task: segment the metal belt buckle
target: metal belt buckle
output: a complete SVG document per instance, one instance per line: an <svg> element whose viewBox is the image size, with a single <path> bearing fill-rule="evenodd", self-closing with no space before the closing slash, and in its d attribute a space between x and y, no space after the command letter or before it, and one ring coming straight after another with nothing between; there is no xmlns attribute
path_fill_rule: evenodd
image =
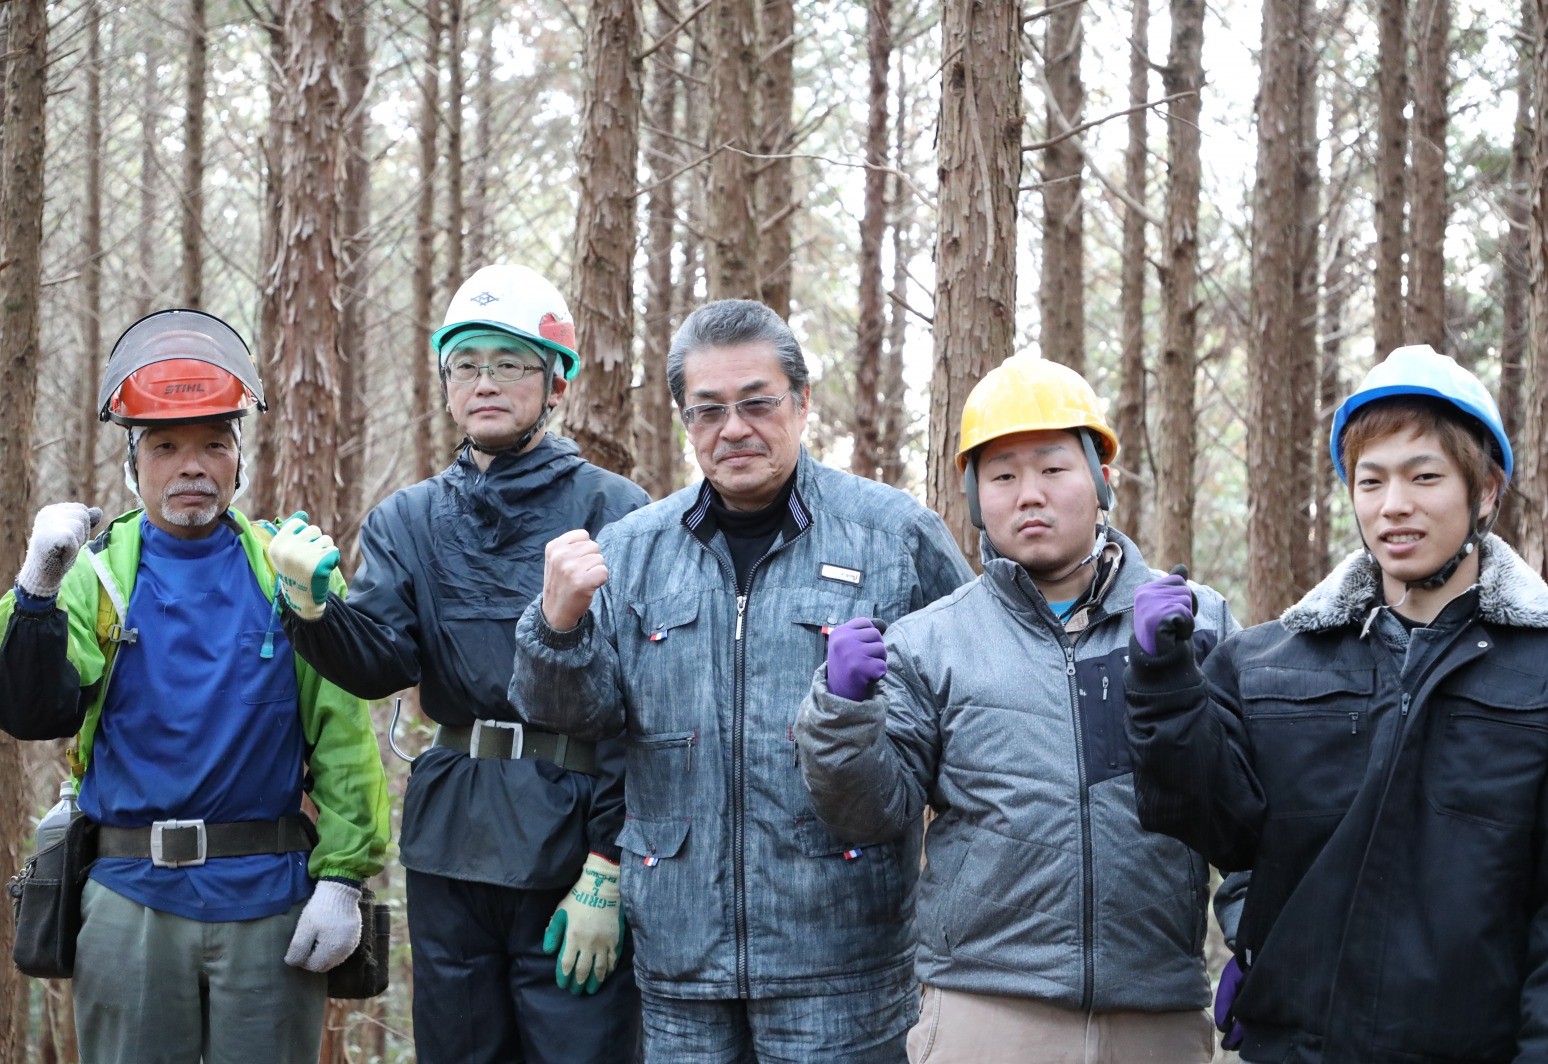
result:
<svg viewBox="0 0 1548 1064"><path fill-rule="evenodd" d="M188 820L166 820L154 822L151 826L150 853L153 865L157 867L174 868L202 865L206 863L207 847L207 835L205 821L201 819ZM189 840L185 832L192 832L194 856L184 857ZM168 857L168 832L173 832L170 849L175 856Z"/></svg>
<svg viewBox="0 0 1548 1064"><path fill-rule="evenodd" d="M469 747L469 757L476 758L516 759L521 757L524 745L524 729L520 723L494 720L474 720ZM489 750L484 749L486 732Z"/></svg>

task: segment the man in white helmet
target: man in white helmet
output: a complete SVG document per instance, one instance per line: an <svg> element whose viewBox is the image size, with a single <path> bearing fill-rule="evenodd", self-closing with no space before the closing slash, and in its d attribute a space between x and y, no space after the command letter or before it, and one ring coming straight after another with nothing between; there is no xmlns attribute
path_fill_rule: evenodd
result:
<svg viewBox="0 0 1548 1064"><path fill-rule="evenodd" d="M439 724L434 745L416 758L405 801L400 849L407 872L408 920L414 959L414 1035L420 1064L472 1064L524 1060L529 1064L618 1064L634 1045L638 1004L618 894L618 835L623 822L622 743L586 743L522 726L507 697L516 621L542 585L544 544L562 531L583 527L594 533L650 500L637 485L582 460L573 441L545 432L545 422L579 367L571 316L559 291L527 267L501 264L478 269L454 294L443 327L433 335L447 407L466 439L450 469L388 497L366 517L360 536L361 563L346 603L314 580L332 540L297 519L283 527L273 549L285 596L284 629L322 673L364 698L378 698L418 685L421 711Z"/></svg>
<svg viewBox="0 0 1548 1064"><path fill-rule="evenodd" d="M1476 376L1423 345L1396 349L1335 412L1330 443L1334 467L1346 483L1363 545L1280 618L1241 632L1197 665L1188 638L1194 619L1185 588L1164 580L1138 589L1126 680L1140 822L1189 844L1217 867L1253 874L1234 946L1243 975L1233 1017L1244 1027L1243 1061L1341 1064L1541 1061L1548 1058L1548 614L1548 586L1491 529L1513 470L1512 450L1493 399Z"/></svg>

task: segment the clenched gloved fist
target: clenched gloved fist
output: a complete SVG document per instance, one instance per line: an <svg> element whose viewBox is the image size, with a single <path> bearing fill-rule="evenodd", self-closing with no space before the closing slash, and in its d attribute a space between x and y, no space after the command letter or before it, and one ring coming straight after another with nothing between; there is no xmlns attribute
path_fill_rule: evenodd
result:
<svg viewBox="0 0 1548 1064"><path fill-rule="evenodd" d="M869 618L853 618L830 631L827 650L827 681L830 694L853 701L863 701L870 693L873 685L887 673L887 653L881 631Z"/></svg>
<svg viewBox="0 0 1548 1064"><path fill-rule="evenodd" d="M1179 643L1187 642L1193 635L1195 600L1184 576L1175 572L1168 576L1142 585L1135 591L1133 612L1134 636L1139 645L1147 654L1164 656L1171 653Z"/></svg>
<svg viewBox="0 0 1548 1064"><path fill-rule="evenodd" d="M362 931L359 887L333 880L318 881L311 898L304 908L284 959L286 964L314 972L327 972L349 957L359 943Z"/></svg>
<svg viewBox="0 0 1548 1064"><path fill-rule="evenodd" d="M284 522L268 548L268 557L279 581L279 587L287 605L301 620L314 621L322 617L327 601L330 577L339 563L340 555L331 538L314 525L308 524L306 512L298 512Z"/></svg>
<svg viewBox="0 0 1548 1064"><path fill-rule="evenodd" d="M1222 970L1214 1003L1213 1017L1216 1027L1224 1036L1220 1047L1228 1050L1239 1049L1245 1037L1245 1028L1233 1017L1234 1002L1245 976L1234 955Z"/></svg>
<svg viewBox="0 0 1548 1064"><path fill-rule="evenodd" d="M556 983L574 994L594 994L613 970L621 954L624 925L618 885L620 866L597 854L588 854L580 877L555 912L545 932L543 947L545 953L557 953Z"/></svg>
<svg viewBox="0 0 1548 1064"><path fill-rule="evenodd" d="M51 504L42 508L36 515L25 558L16 580L17 586L26 593L40 599L56 598L63 579L89 536L91 528L101 521L103 514L101 509L74 502Z"/></svg>

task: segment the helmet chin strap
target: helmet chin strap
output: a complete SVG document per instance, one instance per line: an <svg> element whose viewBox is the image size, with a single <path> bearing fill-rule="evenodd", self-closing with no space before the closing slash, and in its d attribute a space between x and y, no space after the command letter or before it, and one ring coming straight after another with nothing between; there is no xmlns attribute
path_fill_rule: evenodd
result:
<svg viewBox="0 0 1548 1064"><path fill-rule="evenodd" d="M1431 591L1443 587L1456 573L1462 563L1480 547L1483 541L1491 532L1499 513L1498 498L1494 509L1480 528L1479 521L1479 506L1476 500L1471 504L1469 526L1471 530L1459 548L1447 562L1429 576L1405 582L1404 596L1396 603L1390 605L1392 609L1401 606L1413 590ZM1362 533L1361 537L1369 560L1380 568Z"/></svg>

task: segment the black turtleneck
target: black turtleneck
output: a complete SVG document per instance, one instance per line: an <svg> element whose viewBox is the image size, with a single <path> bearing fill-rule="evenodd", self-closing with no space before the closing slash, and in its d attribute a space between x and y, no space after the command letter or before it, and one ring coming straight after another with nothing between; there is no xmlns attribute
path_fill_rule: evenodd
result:
<svg viewBox="0 0 1548 1064"><path fill-rule="evenodd" d="M712 492L709 507L709 515L718 529L724 534L733 562L739 592L746 592L748 574L774 543L790 513L789 505L795 477L793 472L777 495L767 506L755 511L738 511L726 507L718 493Z"/></svg>

